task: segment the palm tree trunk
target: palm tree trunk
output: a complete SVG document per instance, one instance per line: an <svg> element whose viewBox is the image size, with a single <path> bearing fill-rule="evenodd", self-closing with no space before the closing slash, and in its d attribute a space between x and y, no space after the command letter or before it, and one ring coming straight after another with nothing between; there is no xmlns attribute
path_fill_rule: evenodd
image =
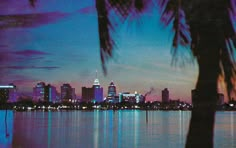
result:
<svg viewBox="0 0 236 148"><path fill-rule="evenodd" d="M214 130L214 122L216 106L217 92L217 82L219 71L219 64L218 56L205 56L209 54L204 53L207 54L198 59L199 69L199 75L198 80L195 91L196 95L194 99L193 101L192 99L193 104L193 108L190 123L188 135L187 134L186 148L213 148L214 144L213 145L214 136L213 138ZM211 59L210 57L216 57L215 59Z"/></svg>

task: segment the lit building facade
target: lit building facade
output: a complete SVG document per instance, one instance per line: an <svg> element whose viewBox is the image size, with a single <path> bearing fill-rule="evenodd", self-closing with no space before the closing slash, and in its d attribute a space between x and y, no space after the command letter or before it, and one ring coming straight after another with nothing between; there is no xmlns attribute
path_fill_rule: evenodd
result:
<svg viewBox="0 0 236 148"><path fill-rule="evenodd" d="M169 92L167 88L166 87L163 91L162 89L162 102L164 103L168 103L169 101Z"/></svg>
<svg viewBox="0 0 236 148"><path fill-rule="evenodd" d="M33 101L36 102L40 101L44 101L45 91L45 83L44 82L41 82L37 83L37 84L33 89Z"/></svg>
<svg viewBox="0 0 236 148"><path fill-rule="evenodd" d="M92 87L90 88L82 87L82 102L91 102L95 101L98 102L102 102L103 100L103 89L100 85L99 80L96 78Z"/></svg>
<svg viewBox="0 0 236 148"><path fill-rule="evenodd" d="M108 92L106 100L107 102L118 103L119 102L118 99L119 101L119 96L116 96L116 87L113 81L112 81L108 87Z"/></svg>
<svg viewBox="0 0 236 148"><path fill-rule="evenodd" d="M108 87L108 97L115 97L116 95L116 87L113 81L112 81Z"/></svg>
<svg viewBox="0 0 236 148"><path fill-rule="evenodd" d="M128 92L123 92L125 93L120 93L119 96L119 102L123 102L136 103L141 103L145 102L145 97L143 95L139 94L136 92L133 94L132 94Z"/></svg>

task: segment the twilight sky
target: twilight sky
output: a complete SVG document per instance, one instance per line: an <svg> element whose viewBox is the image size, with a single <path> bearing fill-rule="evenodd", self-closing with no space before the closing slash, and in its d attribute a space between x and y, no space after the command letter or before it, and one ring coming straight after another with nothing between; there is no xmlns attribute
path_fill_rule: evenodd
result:
<svg viewBox="0 0 236 148"><path fill-rule="evenodd" d="M152 87L155 88L155 92L147 99L152 100L161 99L161 90L167 87L170 90L170 99L180 99L190 102L191 95L191 91L195 86L197 78L198 67L196 62L186 62L185 67L175 66L171 66L171 55L170 51L173 33L170 27L165 27L159 21L158 12L150 12L145 14L139 22L125 23L117 29L115 34L116 44L115 56L107 63L108 75L104 76L102 72L99 50L97 17L94 0L38 0L35 8L30 7L28 0L22 0L19 2L15 0L1 1L0 10L0 49L1 75L0 84L7 84L12 82L17 85L20 92L25 93L32 93L32 88L38 82L43 81L56 86L58 91L60 92L59 86L65 83L69 83L75 88L78 95L81 95L81 86L91 87L96 75L96 70L98 70L98 76L100 83L104 88L104 95L107 95L107 87L111 80L116 84L119 92L127 91L132 92L137 91L144 94ZM185 56L190 57L186 51Z"/></svg>

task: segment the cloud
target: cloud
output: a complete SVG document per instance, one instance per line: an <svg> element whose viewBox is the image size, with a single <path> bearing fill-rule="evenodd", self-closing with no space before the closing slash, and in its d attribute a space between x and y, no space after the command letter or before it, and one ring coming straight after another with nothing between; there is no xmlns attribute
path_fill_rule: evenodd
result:
<svg viewBox="0 0 236 148"><path fill-rule="evenodd" d="M95 14L96 13L96 9L95 6L90 6L82 8L77 11L78 12L82 14L92 14L90 13Z"/></svg>
<svg viewBox="0 0 236 148"><path fill-rule="evenodd" d="M42 25L53 23L54 23L59 20L69 15L68 13L54 12L49 12L45 13L40 13L24 14L6 15L0 15L0 29L17 28L29 28L38 27Z"/></svg>
<svg viewBox="0 0 236 148"><path fill-rule="evenodd" d="M40 69L51 70L60 68L61 67L53 66L5 66L7 67L3 67L1 68L10 69L20 70L31 69Z"/></svg>
<svg viewBox="0 0 236 148"><path fill-rule="evenodd" d="M37 56L48 55L49 53L36 50L22 50L20 51L19 51L11 52L16 55L29 56Z"/></svg>

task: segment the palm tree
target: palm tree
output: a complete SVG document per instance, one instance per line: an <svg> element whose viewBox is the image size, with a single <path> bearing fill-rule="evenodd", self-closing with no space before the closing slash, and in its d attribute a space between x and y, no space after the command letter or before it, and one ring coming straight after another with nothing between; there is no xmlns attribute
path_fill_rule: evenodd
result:
<svg viewBox="0 0 236 148"><path fill-rule="evenodd" d="M112 57L112 51L114 50L115 42L112 37L111 31L115 31L115 22L118 18L122 22L131 16L139 16L149 9L153 8L157 5L161 13L161 21L166 25L173 24L174 34L172 48L173 59L175 59L178 52L179 46L188 47L196 59L199 67L199 73L196 87L197 97L193 104L193 108L186 145L187 148L202 147L213 147L214 120L216 107L218 78L223 75L227 88L229 98L233 87L233 80L235 77L236 68L234 58L234 52L236 45L236 40L234 24L236 20L236 0L158 0L154 1L150 0L96 0L96 5L98 18L101 60L104 71L106 74L106 61Z"/></svg>

